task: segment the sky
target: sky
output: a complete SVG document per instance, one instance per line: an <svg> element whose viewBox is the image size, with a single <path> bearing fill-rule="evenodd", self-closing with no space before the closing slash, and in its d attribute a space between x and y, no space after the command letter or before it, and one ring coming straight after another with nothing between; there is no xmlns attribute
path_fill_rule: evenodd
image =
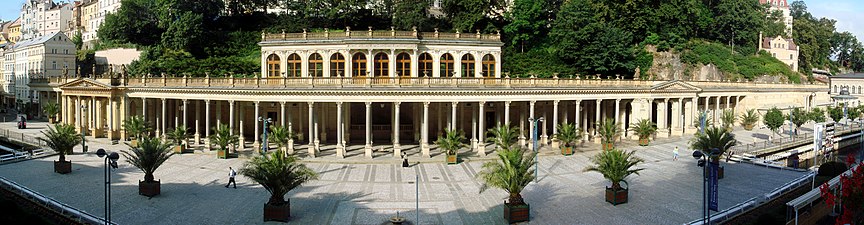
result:
<svg viewBox="0 0 864 225"><path fill-rule="evenodd" d="M864 41L864 23L860 22L864 19L864 1L860 0L802 0L808 5L808 11L817 17L825 17L837 20L836 27L838 31L848 31L852 33L857 37L859 41ZM26 0L0 0L0 19L6 21L13 20L19 16L20 11L20 7ZM790 4L794 0L789 0Z"/></svg>

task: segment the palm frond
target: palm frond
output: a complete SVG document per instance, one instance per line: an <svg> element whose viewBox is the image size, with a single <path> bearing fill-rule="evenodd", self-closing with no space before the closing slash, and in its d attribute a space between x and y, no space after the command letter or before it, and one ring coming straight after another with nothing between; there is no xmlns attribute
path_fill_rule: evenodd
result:
<svg viewBox="0 0 864 225"><path fill-rule="evenodd" d="M137 138L139 139L145 136L149 136L149 134L152 130L152 128L148 122L140 115L130 117L129 119L123 121L123 127L129 136L134 139Z"/></svg>
<svg viewBox="0 0 864 225"><path fill-rule="evenodd" d="M581 128L576 127L576 125L572 123L562 123L557 126L557 131L558 133L556 137L560 141L561 141L564 147L570 147L576 145L577 141L582 140L582 133Z"/></svg>
<svg viewBox="0 0 864 225"><path fill-rule="evenodd" d="M457 151L466 145L462 142L464 142L466 138L465 139L464 133L460 130L453 130L447 129L444 135L439 137L436 143L438 147L445 151L446 155L455 155L459 152Z"/></svg>
<svg viewBox="0 0 864 225"><path fill-rule="evenodd" d="M510 194L510 198L511 203L521 203L521 192L534 178L534 170L536 152L527 152L524 148L514 147L500 147L497 154L498 160L496 161L484 163L482 167L482 171L478 172L478 176L483 182L479 192L485 191L490 187L500 188Z"/></svg>
<svg viewBox="0 0 864 225"><path fill-rule="evenodd" d="M65 161L65 155L71 154L74 147L81 143L82 136L76 133L74 125L69 124L59 124L52 126L48 126L48 131L41 131L44 137L38 137L37 139L45 143L51 149L58 153L60 161Z"/></svg>
<svg viewBox="0 0 864 225"><path fill-rule="evenodd" d="M146 138L142 138L137 147L130 147L130 150L122 152L128 163L138 168L145 173L144 182L154 182L153 172L158 168L174 154L171 150L171 144L164 142L159 138L152 138L148 137Z"/></svg>
<svg viewBox="0 0 864 225"><path fill-rule="evenodd" d="M635 151L625 151L616 148L606 151L602 151L596 155L591 159L594 165L585 168L583 171L588 172L596 172L600 173L613 184L613 189L620 189L620 183L625 181L627 177L634 174L638 175L645 168L633 168L644 161L643 160L634 156Z"/></svg>
<svg viewBox="0 0 864 225"><path fill-rule="evenodd" d="M295 156L285 156L281 149L264 155L257 156L246 162L239 173L262 185L271 195L268 204L275 205L280 205L285 204L284 195L307 181L317 179L317 173L300 163Z"/></svg>
<svg viewBox="0 0 864 225"><path fill-rule="evenodd" d="M492 143L496 145L498 150L504 149L508 149L515 145L518 140L519 133L518 128L512 126L508 123L500 124L487 130L488 136L487 140L491 141Z"/></svg>
<svg viewBox="0 0 864 225"><path fill-rule="evenodd" d="M611 143L621 135L622 131L620 124L615 123L614 119L609 118L601 122L597 122L601 124L600 125L597 131L604 143Z"/></svg>
<svg viewBox="0 0 864 225"><path fill-rule="evenodd" d="M227 124L219 124L213 128L214 132L209 138L211 143L215 144L220 147L220 150L226 150L229 145L236 145L239 141L239 137L236 135L232 135L230 128Z"/></svg>
<svg viewBox="0 0 864 225"><path fill-rule="evenodd" d="M725 152L737 144L737 140L735 139L734 135L723 128L713 127L706 128L705 134L697 133L692 140L691 138L690 144L691 149L702 151L702 153L706 155L710 155L711 149L717 148L721 154Z"/></svg>
<svg viewBox="0 0 864 225"><path fill-rule="evenodd" d="M635 123L632 124L630 130L637 134L640 138L647 138L653 135L657 132L657 128L655 123L652 122L648 119L641 119Z"/></svg>

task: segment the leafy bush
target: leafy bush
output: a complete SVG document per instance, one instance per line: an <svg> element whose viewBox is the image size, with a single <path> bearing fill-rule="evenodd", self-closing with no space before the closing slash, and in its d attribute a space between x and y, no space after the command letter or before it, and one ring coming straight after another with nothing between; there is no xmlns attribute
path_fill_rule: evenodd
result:
<svg viewBox="0 0 864 225"><path fill-rule="evenodd" d="M733 53L731 49L724 45L719 43L709 42L702 40L693 40L686 44L685 49L690 49L684 51L681 56L682 61L689 64L701 64L705 65L712 64L716 66L720 71L727 73L731 76L739 75L748 80L753 80L762 75L770 75L775 76L780 75L795 83L800 83L801 81L799 74L795 72L787 65L773 57L766 52L762 51L755 55L749 54Z"/></svg>

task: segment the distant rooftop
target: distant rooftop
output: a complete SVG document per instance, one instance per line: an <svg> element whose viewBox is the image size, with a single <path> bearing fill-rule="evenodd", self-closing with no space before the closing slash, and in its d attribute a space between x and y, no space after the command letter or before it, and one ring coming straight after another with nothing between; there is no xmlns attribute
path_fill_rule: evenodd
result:
<svg viewBox="0 0 864 225"><path fill-rule="evenodd" d="M851 73L847 74L837 75L830 77L833 78L845 78L860 79L864 79L864 73Z"/></svg>

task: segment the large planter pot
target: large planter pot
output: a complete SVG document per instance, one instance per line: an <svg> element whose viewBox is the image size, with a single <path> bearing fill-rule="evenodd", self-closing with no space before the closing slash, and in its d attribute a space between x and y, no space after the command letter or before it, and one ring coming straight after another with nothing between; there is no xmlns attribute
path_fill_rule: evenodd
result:
<svg viewBox="0 0 864 225"><path fill-rule="evenodd" d="M457 164L458 162L458 158L456 154L450 155L449 153L446 157L446 160L447 164Z"/></svg>
<svg viewBox="0 0 864 225"><path fill-rule="evenodd" d="M286 203L283 205L273 205L265 204L263 211L264 211L263 218L264 221L273 221L288 222L290 219L290 199L286 199Z"/></svg>
<svg viewBox="0 0 864 225"><path fill-rule="evenodd" d="M56 119L52 118L48 118L49 122L49 124L53 124L56 123Z"/></svg>
<svg viewBox="0 0 864 225"><path fill-rule="evenodd" d="M754 128L755 124L746 124L745 126L744 124L744 129L748 131L750 131Z"/></svg>
<svg viewBox="0 0 864 225"><path fill-rule="evenodd" d="M614 143L610 142L606 143L608 142L604 142L600 145L602 145L602 150L610 150L614 148Z"/></svg>
<svg viewBox="0 0 864 225"><path fill-rule="evenodd" d="M228 153L227 155L227 150L217 150L217 157L220 159L227 159Z"/></svg>
<svg viewBox="0 0 864 225"><path fill-rule="evenodd" d="M647 137L641 138L640 136L639 141L639 145L642 146L648 146L650 142L650 139Z"/></svg>
<svg viewBox="0 0 864 225"><path fill-rule="evenodd" d="M71 173L71 165L72 165L71 161L54 161L54 170L56 173L65 174Z"/></svg>
<svg viewBox="0 0 864 225"><path fill-rule="evenodd" d="M153 197L160 194L161 192L161 181L156 180L158 181L151 182L139 181L139 195L141 195L149 197Z"/></svg>
<svg viewBox="0 0 864 225"><path fill-rule="evenodd" d="M177 145L172 148L174 148L174 152L178 154L182 154L186 149L184 145L183 147L182 143L181 145Z"/></svg>
<svg viewBox="0 0 864 225"><path fill-rule="evenodd" d="M136 139L134 139L130 141L129 146L132 147L138 147L138 140Z"/></svg>
<svg viewBox="0 0 864 225"><path fill-rule="evenodd" d="M528 221L530 216L530 208L529 204L516 205L512 205L505 202L504 207L504 217L510 224L520 222Z"/></svg>
<svg viewBox="0 0 864 225"><path fill-rule="evenodd" d="M567 156L572 155L573 153L573 147L569 146L564 146L566 147L561 147L561 154Z"/></svg>
<svg viewBox="0 0 864 225"><path fill-rule="evenodd" d="M610 187L607 187L605 191L605 197L606 201L614 205L623 204L623 203L627 203L628 199L628 189L614 190Z"/></svg>

